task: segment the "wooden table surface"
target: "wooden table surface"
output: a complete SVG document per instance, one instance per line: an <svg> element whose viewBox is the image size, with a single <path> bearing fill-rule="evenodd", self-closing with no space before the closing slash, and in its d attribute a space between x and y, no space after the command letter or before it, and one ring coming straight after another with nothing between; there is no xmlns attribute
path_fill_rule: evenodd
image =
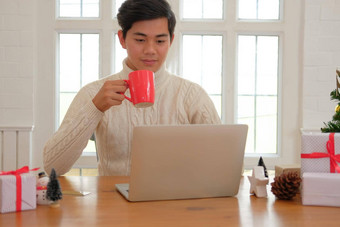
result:
<svg viewBox="0 0 340 227"><path fill-rule="evenodd" d="M75 226L79 227L90 226L207 226L304 226L340 226L340 208L330 207L302 206L300 196L295 197L292 201L277 200L270 191L270 186L267 186L268 198L258 198L249 194L249 183L247 177L242 177L239 193L236 197L231 197L165 201L141 202L132 203L125 200L115 189L115 183L128 183L128 177L60 177L60 182L63 190L88 191L92 193L85 196L63 195L59 208L53 208L48 206L38 205L36 210L0 214L0 226L35 226L39 227L52 226Z"/></svg>

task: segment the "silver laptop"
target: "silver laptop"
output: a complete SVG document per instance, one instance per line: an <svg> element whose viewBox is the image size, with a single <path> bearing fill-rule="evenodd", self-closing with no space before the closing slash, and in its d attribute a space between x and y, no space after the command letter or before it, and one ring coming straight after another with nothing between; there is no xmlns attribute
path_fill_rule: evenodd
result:
<svg viewBox="0 0 340 227"><path fill-rule="evenodd" d="M192 125L170 126L145 126L135 127L133 132L130 182L127 184L116 184L117 189L128 201L143 201L199 198L233 196L238 193L243 163L244 153L247 134L248 129L247 125L238 125Z"/></svg>

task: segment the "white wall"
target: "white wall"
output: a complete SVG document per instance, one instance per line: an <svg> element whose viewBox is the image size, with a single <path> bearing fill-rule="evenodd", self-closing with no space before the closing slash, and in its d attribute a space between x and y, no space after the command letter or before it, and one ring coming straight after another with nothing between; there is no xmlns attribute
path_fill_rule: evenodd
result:
<svg viewBox="0 0 340 227"><path fill-rule="evenodd" d="M42 166L42 149L46 140L53 132L44 132L44 125L53 121L54 103L48 103L44 97L44 92L51 92L54 82L54 62L46 62L43 54L50 54L43 51L46 46L54 45L53 31L46 33L39 32L41 27L47 28L50 24L39 18L53 17L53 12L46 12L44 5L55 3L51 0L0 0L0 126L35 126L33 134L33 167ZM303 86L300 99L302 104L300 111L301 121L297 126L297 130L301 125L305 128L320 128L324 121L329 121L334 113L335 103L329 100L329 94L335 87L335 69L340 66L340 0L305 0L305 10L304 41L299 45L303 45L303 64L302 68ZM40 81L44 81L52 86L42 87ZM47 105L48 112L41 111Z"/></svg>
<svg viewBox="0 0 340 227"><path fill-rule="evenodd" d="M0 126L29 126L33 125L34 112L33 103L33 87L36 70L35 63L36 55L35 47L36 23L35 19L36 13L36 4L35 0L0 0Z"/></svg>
<svg viewBox="0 0 340 227"><path fill-rule="evenodd" d="M334 113L335 106L337 105L335 101L330 101L330 92L335 89L335 71L338 66L340 69L340 0L305 0L305 18L304 41L304 46L303 91L303 102L302 125L305 128L314 128L318 129L323 126L323 122L327 122L331 120Z"/></svg>

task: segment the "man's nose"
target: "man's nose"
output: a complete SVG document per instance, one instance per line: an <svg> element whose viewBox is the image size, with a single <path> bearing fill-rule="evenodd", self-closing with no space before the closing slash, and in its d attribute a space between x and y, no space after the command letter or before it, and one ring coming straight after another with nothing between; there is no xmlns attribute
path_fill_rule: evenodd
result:
<svg viewBox="0 0 340 227"><path fill-rule="evenodd" d="M156 48L156 43L152 42L153 41L150 41L146 42L144 50L145 55L146 54L154 54L156 51L155 52Z"/></svg>

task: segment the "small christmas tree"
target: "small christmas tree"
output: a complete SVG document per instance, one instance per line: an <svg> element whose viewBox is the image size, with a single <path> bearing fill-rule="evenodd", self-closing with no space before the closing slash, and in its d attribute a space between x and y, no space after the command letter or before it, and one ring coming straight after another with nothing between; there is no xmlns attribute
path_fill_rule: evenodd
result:
<svg viewBox="0 0 340 227"><path fill-rule="evenodd" d="M327 122L329 123L324 123L326 127L322 128L321 127L321 131L325 133L334 132L340 132L340 82L339 84L340 76L340 71L338 70L336 70L336 89L334 90L330 93L331 99L332 100L337 100L338 102L338 103L335 109L335 113L333 116L332 121Z"/></svg>
<svg viewBox="0 0 340 227"><path fill-rule="evenodd" d="M50 179L47 186L46 198L51 201L52 201L52 206L54 203L54 205L58 204L58 202L61 198L62 200L62 194L60 185L55 171L54 168L52 168L51 173L49 177Z"/></svg>

